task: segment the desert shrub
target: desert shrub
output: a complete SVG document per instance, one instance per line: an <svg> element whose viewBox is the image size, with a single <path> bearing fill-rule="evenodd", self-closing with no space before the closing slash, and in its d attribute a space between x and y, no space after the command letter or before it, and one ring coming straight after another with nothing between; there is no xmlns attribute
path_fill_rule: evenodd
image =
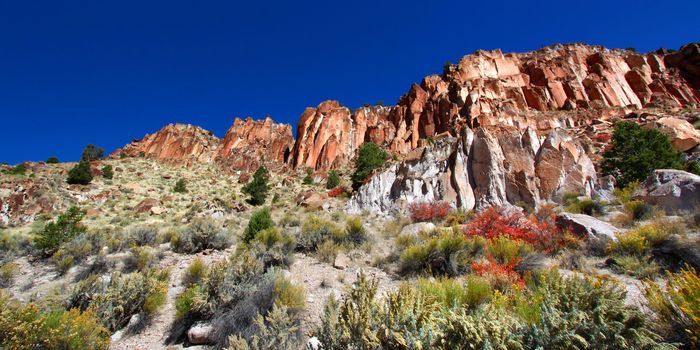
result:
<svg viewBox="0 0 700 350"><path fill-rule="evenodd" d="M8 295L0 290L0 347L7 349L74 349L79 350L108 349L110 332L99 323L92 311L82 312L76 309L66 311L59 308L48 310L43 310L35 304L24 305L11 299Z"/></svg>
<svg viewBox="0 0 700 350"><path fill-rule="evenodd" d="M201 282L205 277L208 272L208 267L204 263L204 261L198 257L194 260L193 260L184 272L182 276L182 284L186 287L190 287Z"/></svg>
<svg viewBox="0 0 700 350"><path fill-rule="evenodd" d="M491 239L487 247L487 255L502 263L506 263L515 261L518 262L526 256L534 251L534 249L530 244L516 241L506 236L498 236L498 237Z"/></svg>
<svg viewBox="0 0 700 350"><path fill-rule="evenodd" d="M0 261L7 261L19 255L23 254L26 250L32 246L32 239L27 235L8 231L0 230Z"/></svg>
<svg viewBox="0 0 700 350"><path fill-rule="evenodd" d="M611 280L575 276L564 278L555 271L534 276L522 295L515 297L515 309L518 315L525 323L519 327L518 333L522 335L522 341L527 348L554 349L570 348L611 349L672 348L665 344L660 344L658 335L652 332L646 315L636 307L625 303L626 290Z"/></svg>
<svg viewBox="0 0 700 350"><path fill-rule="evenodd" d="M297 227L301 225L301 221L298 216L293 213L289 211L287 211L279 221L279 225L282 227Z"/></svg>
<svg viewBox="0 0 700 350"><path fill-rule="evenodd" d="M101 170L105 179L112 179L114 175L113 168L111 165L104 165Z"/></svg>
<svg viewBox="0 0 700 350"><path fill-rule="evenodd" d="M303 340L298 317L291 314L285 306L280 307L273 305L267 316L257 315L254 322L254 329L252 337L248 340L240 336L236 335L229 336L228 340L229 344L228 350L264 350L271 349L290 350L302 348Z"/></svg>
<svg viewBox="0 0 700 350"><path fill-rule="evenodd" d="M400 273L405 275L418 274L430 274L436 276L456 276L468 272L473 258L477 255L481 254L487 244L486 240L480 237L468 238L458 234L450 233L445 233L435 237L430 238L425 241L412 244L402 251L399 258L399 269Z"/></svg>
<svg viewBox="0 0 700 350"><path fill-rule="evenodd" d="M640 181L631 181L626 186L622 187L615 188L614 194L618 201L622 204L626 203L630 201L633 194L640 185Z"/></svg>
<svg viewBox="0 0 700 350"><path fill-rule="evenodd" d="M445 219L445 226L453 226L465 224L473 215L472 212L468 212L462 209L455 209L451 210Z"/></svg>
<svg viewBox="0 0 700 350"><path fill-rule="evenodd" d="M54 156L48 157L45 163L50 164L58 164L60 162L58 158Z"/></svg>
<svg viewBox="0 0 700 350"><path fill-rule="evenodd" d="M489 281L485 278L469 274L463 282L453 279L448 279L430 280L422 279L418 281L418 289L425 294L432 297L442 305L448 308L459 309L474 310L480 306L489 302L492 298L493 294L493 290Z"/></svg>
<svg viewBox="0 0 700 350"><path fill-rule="evenodd" d="M445 218L449 214L450 208L449 204L445 202L428 202L424 203L411 203L408 208L411 217L414 222L423 222L441 220Z"/></svg>
<svg viewBox="0 0 700 350"><path fill-rule="evenodd" d="M297 245L294 237L283 232L274 227L271 227L258 232L253 240L243 249L249 249L255 254L265 267L280 266L286 267L292 264L293 258L292 254Z"/></svg>
<svg viewBox="0 0 700 350"><path fill-rule="evenodd" d="M58 248L62 244L70 240L74 237L86 231L86 227L80 223L86 212L77 207L70 207L67 211L60 215L55 221L47 223L42 230L37 233L34 239L34 246L46 256L52 255Z"/></svg>
<svg viewBox="0 0 700 350"><path fill-rule="evenodd" d="M300 313L303 308L304 295L300 287L291 283L274 269L265 270L261 261L245 249L238 255L213 266L200 284L193 285L177 298L176 303L178 322L171 330L171 334L168 340L170 342L181 338L190 325L199 320L208 320L214 329L214 342L219 347L226 347L230 335L235 337L235 345L254 343L252 336L258 332L262 332L256 320L267 317L275 306L284 310L296 326L300 325ZM266 342L273 335L265 334Z"/></svg>
<svg viewBox="0 0 700 350"><path fill-rule="evenodd" d="M488 255L484 259L472 262L471 267L472 272L478 276L486 277L490 280L490 284L496 289L500 291L509 291L513 286L524 287L524 280L516 270L519 261L515 260L504 262L500 262Z"/></svg>
<svg viewBox="0 0 700 350"><path fill-rule="evenodd" d="M641 220L648 219L652 216L654 207L649 204L641 200L631 200L623 204L624 208L627 213L635 220Z"/></svg>
<svg viewBox="0 0 700 350"><path fill-rule="evenodd" d="M653 247L668 239L668 236L663 237L665 234L660 231L658 227L654 227L649 225L631 230L618 235L616 241L609 243L607 250L611 257L608 261L608 264L613 271L641 278L652 278L656 276L660 267L654 260L652 254Z"/></svg>
<svg viewBox="0 0 700 350"><path fill-rule="evenodd" d="M375 170L383 166L388 156L388 154L377 145L371 142L363 144L360 148L355 163L355 169L351 177L354 189L358 189L372 173Z"/></svg>
<svg viewBox="0 0 700 350"><path fill-rule="evenodd" d="M362 219L356 216L347 219L346 224L346 233L345 240L350 243L354 245L358 245L363 243L368 238L366 230L363 225Z"/></svg>
<svg viewBox="0 0 700 350"><path fill-rule="evenodd" d="M340 186L336 187L327 192L327 195L331 198L333 198L345 195L347 194L345 188Z"/></svg>
<svg viewBox="0 0 700 350"><path fill-rule="evenodd" d="M86 185L91 182L93 177L91 172L90 163L87 161L81 161L69 170L67 180L66 180L68 184L75 184Z"/></svg>
<svg viewBox="0 0 700 350"><path fill-rule="evenodd" d="M337 171L335 170L329 170L327 178L326 189L330 190L335 188L339 186L340 184L340 177Z"/></svg>
<svg viewBox="0 0 700 350"><path fill-rule="evenodd" d="M22 163L8 169L2 169L1 173L11 175L25 175L26 171L26 164Z"/></svg>
<svg viewBox="0 0 700 350"><path fill-rule="evenodd" d="M700 343L700 278L694 269L686 268L677 273L668 273L668 280L665 286L661 287L653 281L646 281L644 291L649 306L655 313L655 323L667 340L674 342L680 342L689 348L696 348Z"/></svg>
<svg viewBox="0 0 700 350"><path fill-rule="evenodd" d="M230 236L227 230L223 228L220 224L209 218L197 218L190 225L171 238L171 243L172 249L176 252L193 254L208 249L212 249L219 250L227 248L231 244L230 240Z"/></svg>
<svg viewBox="0 0 700 350"><path fill-rule="evenodd" d="M265 207L254 212L251 217L247 226L244 232L244 236L243 241L247 243L254 239L258 232L263 230L268 229L274 226L274 222L272 220L269 209Z"/></svg>
<svg viewBox="0 0 700 350"><path fill-rule="evenodd" d="M682 169L683 164L679 153L673 149L667 136L655 129L645 128L633 122L620 122L615 124L610 148L603 153L602 172L606 175L611 175L615 177L619 187L624 188L631 182L644 180L656 169Z"/></svg>
<svg viewBox="0 0 700 350"><path fill-rule="evenodd" d="M146 246L133 246L123 260L124 266L125 271L143 271L151 268L155 266L158 262L158 258L156 253L154 249L150 247Z"/></svg>
<svg viewBox="0 0 700 350"><path fill-rule="evenodd" d="M605 214L605 206L601 202L590 199L586 199L580 200L576 199L575 201L569 204L566 208L567 211L573 213L581 213L592 216L601 215Z"/></svg>
<svg viewBox="0 0 700 350"><path fill-rule="evenodd" d="M342 301L337 301L331 297L324 307L324 312L321 317L321 324L316 331L317 337L326 349L401 349L430 348L434 337L439 331L436 317L439 304L432 299L407 285L402 285L397 291L389 293L385 302L376 298L377 290L377 281L368 279L362 272L347 296Z"/></svg>
<svg viewBox="0 0 700 350"><path fill-rule="evenodd" d="M313 170L311 168L307 168L305 173L306 173L305 177L303 179L303 184L310 185L314 184L313 174Z"/></svg>
<svg viewBox="0 0 700 350"><path fill-rule="evenodd" d="M326 263L333 264L341 248L340 246L331 240L327 240L319 244L316 249L316 254L320 261L322 261Z"/></svg>
<svg viewBox="0 0 700 350"><path fill-rule="evenodd" d="M185 179L181 178L177 180L173 188L173 192L180 193L186 193L187 191L187 184Z"/></svg>
<svg viewBox="0 0 700 350"><path fill-rule="evenodd" d="M5 288L9 287L12 283L15 277L19 272L19 266L16 264L11 262L7 262L0 265L0 288Z"/></svg>
<svg viewBox="0 0 700 350"><path fill-rule="evenodd" d="M336 237L341 239L345 237L345 232L333 223L311 215L303 224L297 241L302 250L309 251L316 251L318 246L324 242L330 240L337 241Z"/></svg>
<svg viewBox="0 0 700 350"><path fill-rule="evenodd" d="M138 226L130 229L126 232L126 241L128 246L155 246L157 243L157 232L155 228L148 226Z"/></svg>
<svg viewBox="0 0 700 350"><path fill-rule="evenodd" d="M88 162L101 159L103 157L104 153L104 149L100 147L96 146L92 144L88 144L84 149L81 156L81 161L85 161Z"/></svg>
<svg viewBox="0 0 700 350"><path fill-rule="evenodd" d="M248 202L253 205L261 205L265 203L269 189L268 180L269 182L269 174L267 170L264 166L260 166L255 172L252 179L242 188L242 192L250 196Z"/></svg>

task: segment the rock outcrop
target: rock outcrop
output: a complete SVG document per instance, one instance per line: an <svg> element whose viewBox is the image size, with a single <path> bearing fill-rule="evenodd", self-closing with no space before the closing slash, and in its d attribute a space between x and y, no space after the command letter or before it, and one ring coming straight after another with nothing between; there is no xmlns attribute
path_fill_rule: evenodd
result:
<svg viewBox="0 0 700 350"><path fill-rule="evenodd" d="M389 108L379 106L373 107L363 107L353 112L348 108L342 106L336 101L324 101L316 108L307 108L300 118L297 129L297 136L292 159L292 165L296 168L310 168L316 170L321 169L325 170L339 167L348 163L359 146L369 141L381 144L394 138L393 126L387 119Z"/></svg>
<svg viewBox="0 0 700 350"><path fill-rule="evenodd" d="M640 186L633 194L633 199L643 200L648 203L659 206L669 213L676 211L694 211L700 208L700 176L680 170L664 169L660 169L653 172Z"/></svg>
<svg viewBox="0 0 700 350"><path fill-rule="evenodd" d="M264 163L267 167L278 168L284 165L289 159L294 143L291 125L274 123L272 119L268 117L262 120L254 120L250 118L243 120L236 118L233 125L227 132L218 149L215 161L226 169L252 172Z"/></svg>
<svg viewBox="0 0 700 350"><path fill-rule="evenodd" d="M614 226L606 222L585 214L561 213L556 218L555 222L557 227L563 230L570 230L572 233L590 240L617 241L617 234L621 231Z"/></svg>
<svg viewBox="0 0 700 350"><path fill-rule="evenodd" d="M672 145L677 151L684 152L691 150L700 144L700 131L694 128L694 126L684 119L669 117L664 117L655 121L647 123L646 126L651 128L655 128L669 137Z"/></svg>
<svg viewBox="0 0 700 350"><path fill-rule="evenodd" d="M357 213L364 209L381 214L403 212L409 203L447 201L454 207L470 210L486 208L490 206L511 206L517 204L536 205L542 200L559 200L565 192L573 190L589 194L597 180L595 169L580 144L570 136L560 131L552 131L540 147L537 135L531 129L521 133L517 131L495 135L484 128L479 128L475 131L465 128L459 138L445 137L435 141L435 145L418 148L409 154L404 161L393 165L377 174L366 184L362 186L348 204L347 211Z"/></svg>
<svg viewBox="0 0 700 350"><path fill-rule="evenodd" d="M136 140L122 148L115 151L110 157L115 158L124 157L137 157L141 156L155 159L170 164L182 165L189 166L195 163L211 163L214 159L215 153L221 141L210 132L197 126L181 124L171 124L154 133L147 135L142 140Z"/></svg>

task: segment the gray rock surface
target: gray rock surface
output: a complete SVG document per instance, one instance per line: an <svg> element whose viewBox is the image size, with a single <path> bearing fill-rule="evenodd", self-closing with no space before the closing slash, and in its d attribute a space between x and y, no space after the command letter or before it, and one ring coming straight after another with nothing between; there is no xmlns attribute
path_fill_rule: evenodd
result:
<svg viewBox="0 0 700 350"><path fill-rule="evenodd" d="M668 213L676 211L692 211L697 210L700 206L700 176L682 170L666 169L660 169L654 171L639 187L633 194L632 198L645 201L650 204L656 205L662 208Z"/></svg>
<svg viewBox="0 0 700 350"><path fill-rule="evenodd" d="M621 231L614 226L591 216L583 214L564 213L557 215L556 224L560 229L567 229L580 236L587 237L590 241L591 239L602 240L617 240L616 234Z"/></svg>

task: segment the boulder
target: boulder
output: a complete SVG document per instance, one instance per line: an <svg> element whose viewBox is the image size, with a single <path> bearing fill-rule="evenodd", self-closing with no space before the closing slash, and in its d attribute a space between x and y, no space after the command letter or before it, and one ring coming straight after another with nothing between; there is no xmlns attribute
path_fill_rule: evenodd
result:
<svg viewBox="0 0 700 350"><path fill-rule="evenodd" d="M423 232L428 233L433 231L437 229L436 225L432 223L428 222L420 222L418 223L410 224L403 227L400 233L401 235L405 235L415 237L417 237L419 233Z"/></svg>
<svg viewBox="0 0 700 350"><path fill-rule="evenodd" d="M568 213L565 212L558 215L555 221L557 227L563 230L569 230L573 233L591 240L617 240L616 234L621 231L614 226L608 223L588 215Z"/></svg>
<svg viewBox="0 0 700 350"><path fill-rule="evenodd" d="M672 117L665 117L645 125L648 127L656 128L664 134L668 136L674 149L680 152L686 152L696 147L700 142L700 131L694 128L695 127L686 120Z"/></svg>
<svg viewBox="0 0 700 350"><path fill-rule="evenodd" d="M137 213L145 213L151 211L152 208L158 205L158 200L151 198L147 198L140 202L133 210Z"/></svg>
<svg viewBox="0 0 700 350"><path fill-rule="evenodd" d="M202 322L196 322L187 332L187 338L189 343L197 345L211 344L215 341L212 338L213 328L210 324Z"/></svg>
<svg viewBox="0 0 700 350"><path fill-rule="evenodd" d="M336 256L334 260L333 267L337 269L343 270L349 267L350 265L350 260L346 254L342 252L339 252Z"/></svg>
<svg viewBox="0 0 700 350"><path fill-rule="evenodd" d="M682 170L664 169L658 169L653 172L639 187L633 194L631 198L645 201L650 204L659 206L669 213L676 211L696 211L700 205L700 176Z"/></svg>

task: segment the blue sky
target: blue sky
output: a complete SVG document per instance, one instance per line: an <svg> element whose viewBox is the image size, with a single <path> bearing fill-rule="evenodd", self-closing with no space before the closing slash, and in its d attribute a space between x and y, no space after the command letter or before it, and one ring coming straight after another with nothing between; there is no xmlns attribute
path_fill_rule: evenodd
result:
<svg viewBox="0 0 700 350"><path fill-rule="evenodd" d="M440 72L445 61L457 62L460 57L478 49L500 48L507 52L533 50L552 43L579 42L648 51L661 47L674 48L692 41L700 41L700 1L556 1L344 1L94 1L0 1L0 162L15 163L26 160L44 160L53 154L63 160L78 160L83 146L92 142L110 151L172 122L198 124L222 137L236 116L260 118L268 114L278 121L295 124L305 107L333 98L352 108L379 101L392 105L414 83L426 75Z"/></svg>

